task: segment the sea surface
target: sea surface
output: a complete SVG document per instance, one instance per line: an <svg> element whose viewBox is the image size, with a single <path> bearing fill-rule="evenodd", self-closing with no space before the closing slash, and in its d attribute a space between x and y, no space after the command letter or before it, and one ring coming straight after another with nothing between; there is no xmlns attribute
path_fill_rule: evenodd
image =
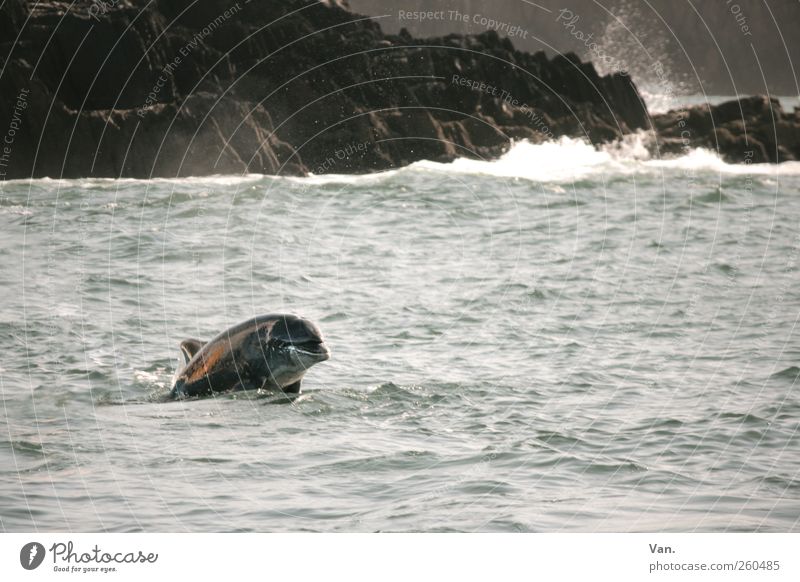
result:
<svg viewBox="0 0 800 582"><path fill-rule="evenodd" d="M634 137L624 144L598 151L574 139L539 145L519 143L497 162L422 163L380 175L291 178L250 175L166 180L46 180L4 182L0 188L0 531L423 531L582 532L605 531L799 531L800 520L800 164L730 166L701 149L674 160L652 159ZM256 392L177 402L162 401L182 363L177 344L186 337L208 338L251 316L279 312L301 313L321 325L333 357L307 372L301 398L290 404Z"/></svg>

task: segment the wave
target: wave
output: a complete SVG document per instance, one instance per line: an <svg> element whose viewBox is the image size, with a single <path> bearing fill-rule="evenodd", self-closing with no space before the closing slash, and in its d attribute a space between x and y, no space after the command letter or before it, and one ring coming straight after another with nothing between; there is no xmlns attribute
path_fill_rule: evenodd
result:
<svg viewBox="0 0 800 582"><path fill-rule="evenodd" d="M285 181L310 185L372 185L395 179L404 180L408 173L428 173L462 175L479 175L505 179L517 179L543 183L568 183L585 179L602 180L631 175L658 175L673 172L704 172L722 175L749 175L767 177L800 176L800 162L792 161L779 164L731 164L726 162L715 152L698 147L679 157L660 157L652 155L646 132L640 132L613 143L596 147L581 139L566 137L538 144L523 141L515 142L505 154L494 160L480 160L460 158L450 162L419 161L403 168L368 174L328 174L299 177L270 176L261 174L217 175L198 177L141 179L126 178L120 179L92 178L72 180L46 178L34 180L10 180L5 183L38 184L49 188L76 186L80 188L113 189L129 184L157 184L198 187L242 186Z"/></svg>
<svg viewBox="0 0 800 582"><path fill-rule="evenodd" d="M317 185L337 184L348 185L365 185L402 177L408 173L423 172L458 175L480 175L504 179L517 179L543 183L568 183L585 179L600 180L632 175L660 175L670 173L704 172L722 175L747 175L772 177L800 175L800 162L786 162L779 164L731 164L726 162L715 152L703 148L694 149L679 157L654 157L648 147L648 135L641 132L627 136L622 140L596 148L582 139L563 137L559 140L536 144L524 141L515 142L503 156L491 161L460 158L450 162L418 161L402 169L366 175L317 175L290 180Z"/></svg>
<svg viewBox="0 0 800 582"><path fill-rule="evenodd" d="M423 161L412 164L409 168L428 171L467 174L479 174L501 178L520 178L539 182L561 182L584 178L598 173L604 170L612 170L616 173L626 171L625 164L617 161L611 152L597 149L582 140L563 137L559 140L536 144L524 141L513 144L509 151L496 160L488 161L461 158L449 163Z"/></svg>
<svg viewBox="0 0 800 582"><path fill-rule="evenodd" d="M302 177L290 177L284 178L290 181L307 185L351 184L355 185L379 183L395 176L407 169L407 168L364 174L312 174Z"/></svg>
<svg viewBox="0 0 800 582"><path fill-rule="evenodd" d="M796 366L792 366L771 375L770 378L781 378L788 379L793 381L800 380L800 369Z"/></svg>
<svg viewBox="0 0 800 582"><path fill-rule="evenodd" d="M164 177L148 178L57 178L46 177L33 179L26 178L3 180L2 184L8 186L18 185L25 186L32 185L44 187L48 189L73 188L100 190L115 190L128 185L166 185L207 187L254 184L266 179L280 179L279 177L253 173L246 174L217 174L206 176L200 176L165 178Z"/></svg>
<svg viewBox="0 0 800 582"><path fill-rule="evenodd" d="M654 158L648 150L646 134L639 133L627 136L624 140L596 148L582 140L564 137L557 141L540 144L525 142L516 143L505 155L494 161L484 161L460 159L448 164L432 162L419 162L410 166L427 170L482 174L504 178L519 178L539 182L568 182L593 177L639 174L657 174L667 170L694 171L707 171L720 174L774 176L800 175L800 162L785 162L781 164L728 164L713 151L697 148L680 157L668 158Z"/></svg>

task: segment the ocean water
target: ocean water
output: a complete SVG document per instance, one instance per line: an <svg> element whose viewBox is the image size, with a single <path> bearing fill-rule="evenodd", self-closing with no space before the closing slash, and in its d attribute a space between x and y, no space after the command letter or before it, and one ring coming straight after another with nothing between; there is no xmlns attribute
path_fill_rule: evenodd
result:
<svg viewBox="0 0 800 582"><path fill-rule="evenodd" d="M798 531L800 515L800 284L800 164L731 166L700 150L675 160L652 160L636 140L603 151L566 139L536 146L521 142L497 162L422 163L380 175L295 178L236 176L166 180L41 180L3 183L0 192L2 303L0 307L0 529L11 531ZM181 363L177 344L186 337L209 338L234 323L269 312L297 312L318 322L332 350L332 359L309 370L301 398L287 405L266 394L248 393L177 402L161 401Z"/></svg>

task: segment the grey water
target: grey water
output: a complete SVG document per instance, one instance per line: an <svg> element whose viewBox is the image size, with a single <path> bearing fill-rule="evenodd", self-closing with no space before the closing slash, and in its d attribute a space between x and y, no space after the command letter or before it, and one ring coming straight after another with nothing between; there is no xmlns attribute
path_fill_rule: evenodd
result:
<svg viewBox="0 0 800 582"><path fill-rule="evenodd" d="M522 143L497 162L421 163L382 175L291 178L245 175L167 180L46 180L5 182L0 189L0 400L0 529L6 531L798 531L800 515L800 345L797 327L800 310L800 166L728 166L706 152L694 152L671 162L648 159L632 151L598 151L572 140L537 146ZM181 362L177 344L186 337L206 339L254 314L296 312L319 323L333 356L307 373L301 398L289 404L257 391L175 402L162 401Z"/></svg>

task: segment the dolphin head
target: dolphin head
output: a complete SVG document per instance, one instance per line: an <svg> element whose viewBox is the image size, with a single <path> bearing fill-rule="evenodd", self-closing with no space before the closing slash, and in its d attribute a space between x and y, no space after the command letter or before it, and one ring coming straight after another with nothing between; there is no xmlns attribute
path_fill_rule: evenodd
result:
<svg viewBox="0 0 800 582"><path fill-rule="evenodd" d="M323 339L320 330L313 322L297 316L289 315L284 315L277 318L270 331L266 346L269 356L270 373L281 386L292 383L300 379L311 366L329 359L330 352Z"/></svg>
<svg viewBox="0 0 800 582"><path fill-rule="evenodd" d="M323 339L319 328L312 322L300 317L287 315L279 318L271 329L270 338L273 344L285 350L298 362L308 366L330 359L330 352Z"/></svg>

